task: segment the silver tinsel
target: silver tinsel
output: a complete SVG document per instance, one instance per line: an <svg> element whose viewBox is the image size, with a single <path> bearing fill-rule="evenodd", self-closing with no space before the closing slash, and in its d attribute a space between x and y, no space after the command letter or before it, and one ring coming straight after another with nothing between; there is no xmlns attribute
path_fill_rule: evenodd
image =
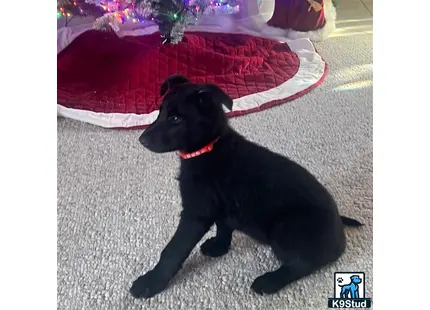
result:
<svg viewBox="0 0 430 310"><path fill-rule="evenodd" d="M118 32L120 29L120 25L121 23L119 19L114 14L116 13L107 13L102 16L96 19L96 20L93 25L93 29L97 30L108 31L112 29L113 31Z"/></svg>
<svg viewBox="0 0 430 310"><path fill-rule="evenodd" d="M182 41L184 33L186 26L184 23L178 23L180 22L176 23L175 23L171 31L170 36L170 43L176 44Z"/></svg>
<svg viewBox="0 0 430 310"><path fill-rule="evenodd" d="M159 27L163 43L171 43L176 44L182 40L186 27L190 25L194 25L198 23L202 15L224 15L237 13L240 7L236 4L236 0L219 0L212 6L213 0L121 0L117 1L107 0L84 0L89 3L109 9L109 13L105 13L102 17L98 18L94 24L94 29L106 30L111 29L117 32L120 28L120 24L126 21L117 15L115 17L115 12L121 13L124 10L133 8L134 16L138 21L152 19Z"/></svg>
<svg viewBox="0 0 430 310"><path fill-rule="evenodd" d="M148 0L142 0L140 1L134 1L135 2L135 12L143 18L146 18L144 19L150 18L153 10L152 9L152 2L154 1ZM133 0L127 0L129 1L133 1Z"/></svg>

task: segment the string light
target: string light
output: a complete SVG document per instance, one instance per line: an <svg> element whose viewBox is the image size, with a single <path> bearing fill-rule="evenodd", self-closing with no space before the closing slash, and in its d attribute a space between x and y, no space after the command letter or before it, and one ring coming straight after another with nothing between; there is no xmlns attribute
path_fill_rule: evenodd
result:
<svg viewBox="0 0 430 310"><path fill-rule="evenodd" d="M184 0L185 7L182 7L180 11L174 12L169 12L165 9L156 6L159 1L170 1L168 0L155 0L155 3L151 0L147 0L147 7L141 5L140 1L134 0L94 0L90 1L82 0L57 0L57 18L66 17L70 17L74 15L87 16L92 16L96 14L97 8L102 14L96 20L95 29L109 29L109 24L114 31L119 31L119 25L129 21L135 23L147 22L142 14L150 14L147 18L158 24L160 23L157 17L159 13L164 14L168 13L170 17L168 21L163 21L163 23L168 23L179 26L174 35L178 38L182 38L181 34L188 24L193 24L199 20L201 16L206 14L213 15L222 15L236 13L239 11L239 5L231 4L231 0ZM179 42L181 39L174 41Z"/></svg>
<svg viewBox="0 0 430 310"><path fill-rule="evenodd" d="M134 17L135 16L134 12L135 3L131 1L132 8L128 7L124 8L121 12L121 6L119 0L106 0L100 2L99 7L106 12L120 12L126 16L130 15ZM207 6L212 8L216 10L224 6L230 9L233 8L229 3L225 3L227 0L211 0ZM80 3L76 1L70 1L70 5L78 7L80 13L84 13L84 10L80 7ZM198 5L194 7L194 8L197 13L201 12L201 7ZM191 5L197 2L196 0L189 0L187 5ZM58 7L62 14L66 11L64 7ZM66 16L71 16L73 12L66 12ZM174 19L178 19L178 14L175 13L173 16ZM233 7L239 9L239 4ZM56 6L59 6L58 2ZM61 14L57 14L58 17ZM129 4L128 0L126 3Z"/></svg>

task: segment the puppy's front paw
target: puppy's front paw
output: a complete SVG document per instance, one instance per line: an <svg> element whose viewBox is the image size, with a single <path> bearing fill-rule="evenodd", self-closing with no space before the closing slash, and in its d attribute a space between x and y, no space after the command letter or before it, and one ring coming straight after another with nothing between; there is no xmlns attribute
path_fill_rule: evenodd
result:
<svg viewBox="0 0 430 310"><path fill-rule="evenodd" d="M213 237L204 242L201 246L201 251L203 255L211 257L217 257L221 256L225 254L229 251L229 246L225 244L221 241Z"/></svg>
<svg viewBox="0 0 430 310"><path fill-rule="evenodd" d="M156 273L153 269L147 273L145 275L141 276L133 282L130 292L134 298L139 298L146 298L144 299L150 298L159 293L166 288L167 282L163 280L161 276Z"/></svg>

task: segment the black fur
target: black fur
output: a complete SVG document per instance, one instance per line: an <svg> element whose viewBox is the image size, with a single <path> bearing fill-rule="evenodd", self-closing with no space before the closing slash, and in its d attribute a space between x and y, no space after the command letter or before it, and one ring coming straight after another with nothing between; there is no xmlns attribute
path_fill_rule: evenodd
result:
<svg viewBox="0 0 430 310"><path fill-rule="evenodd" d="M167 91L175 85L183 83L189 83L188 79L187 78L180 75L172 75L165 80L160 87L160 95L163 96L164 96Z"/></svg>
<svg viewBox="0 0 430 310"><path fill-rule="evenodd" d="M362 226L363 224L354 219L352 219L347 217L341 216L342 221L344 225L351 226L356 226L354 227Z"/></svg>
<svg viewBox="0 0 430 310"><path fill-rule="evenodd" d="M159 153L172 151L193 152L218 139L211 152L186 160L182 159L179 178L183 209L178 227L174 235L163 251L155 268L137 279L132 285L131 292L134 297L150 298L165 289L195 246L215 223L217 230L216 236L207 240L200 248L204 255L215 257L226 254L229 250L233 231L240 230L260 242L270 245L282 265L279 269L256 278L251 287L258 294L277 292L288 284L306 276L325 265L338 259L345 250L344 224L355 226L362 224L354 220L340 216L335 202L327 190L306 169L287 158L246 140L229 126L221 104L232 109L232 100L216 86L191 84L186 78L172 78L167 82L169 90L163 100L159 117L140 137L141 143L150 150Z"/></svg>

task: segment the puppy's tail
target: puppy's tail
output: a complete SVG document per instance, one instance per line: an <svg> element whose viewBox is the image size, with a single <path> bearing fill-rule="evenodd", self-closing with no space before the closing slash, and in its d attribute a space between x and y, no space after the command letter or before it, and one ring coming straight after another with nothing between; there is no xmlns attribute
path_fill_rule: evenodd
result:
<svg viewBox="0 0 430 310"><path fill-rule="evenodd" d="M362 226L364 225L360 222L354 219L343 216L341 216L342 222L344 225L348 226L352 226L357 227Z"/></svg>

